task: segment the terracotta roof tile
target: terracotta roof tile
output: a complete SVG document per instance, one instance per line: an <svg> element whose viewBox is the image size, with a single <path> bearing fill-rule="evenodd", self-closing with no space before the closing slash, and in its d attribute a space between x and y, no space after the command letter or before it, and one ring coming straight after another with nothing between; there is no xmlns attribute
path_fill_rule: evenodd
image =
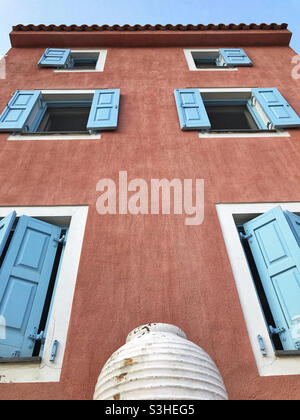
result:
<svg viewBox="0 0 300 420"><path fill-rule="evenodd" d="M153 26L149 24L143 25L136 24L136 25L103 25L100 26L96 24L92 25L53 25L55 24L47 25L42 24L38 25L31 24L27 25L19 24L13 27L13 31L26 31L24 32L33 31L58 32L66 31L65 32L114 31L206 31L215 30L213 31L224 30L286 30L289 25L285 23L279 24L274 23L268 24L264 23L258 24L253 23L249 24L242 23L238 24L231 23L227 25L221 23L219 24L211 24L205 25L201 24L195 25L190 24L186 25L179 24L175 25L170 24L164 25L157 24Z"/></svg>

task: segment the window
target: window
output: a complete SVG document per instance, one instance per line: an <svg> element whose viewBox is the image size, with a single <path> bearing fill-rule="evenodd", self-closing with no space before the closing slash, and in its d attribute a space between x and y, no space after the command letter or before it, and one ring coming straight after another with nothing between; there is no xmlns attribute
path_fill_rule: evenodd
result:
<svg viewBox="0 0 300 420"><path fill-rule="evenodd" d="M3 359L28 358L39 356L42 352L47 326L47 322L65 242L67 236L68 226L62 227L23 215L19 219L14 211L1 220L0 227L0 317L5 326L4 336L0 340L0 363Z"/></svg>
<svg viewBox="0 0 300 420"><path fill-rule="evenodd" d="M25 134L27 133L46 134L95 133L104 130L113 130L117 128L120 92L120 89L102 89L104 90L86 91L74 91L70 90L62 91L17 91L7 105L0 117L0 131Z"/></svg>
<svg viewBox="0 0 300 420"><path fill-rule="evenodd" d="M219 67L222 67L221 63L219 59L219 51L217 50L213 50L211 51L191 51L192 56L195 66L197 69L202 68L207 69Z"/></svg>
<svg viewBox="0 0 300 420"><path fill-rule="evenodd" d="M218 89L208 88L203 89L178 89L174 92L180 124L182 130L200 130L206 132L228 132L232 133L271 132L275 133L284 128L300 127L300 118L282 96L276 88L222 88Z"/></svg>
<svg viewBox="0 0 300 420"><path fill-rule="evenodd" d="M239 226L240 234L253 276L256 280L257 288L268 324L270 333L275 349L282 352L300 350L300 282L300 237L300 217L289 211L283 211L279 206Z"/></svg>
<svg viewBox="0 0 300 420"><path fill-rule="evenodd" d="M252 204L218 204L217 209L227 249L238 291L252 347L260 374L267 375L299 374L300 338L300 267L299 263L300 259L300 203L286 203L279 205L275 203L254 203Z"/></svg>
<svg viewBox="0 0 300 420"><path fill-rule="evenodd" d="M63 362L72 304L76 281L88 209L86 206L51 206L49 207L36 207L0 208L0 249L1 255L0 286L0 350L1 382L59 382Z"/></svg>
<svg viewBox="0 0 300 420"><path fill-rule="evenodd" d="M223 49L185 49L184 53L190 70L194 71L201 70L232 70L237 68L235 67L246 66L252 66L253 64L243 49L221 48Z"/></svg>
<svg viewBox="0 0 300 420"><path fill-rule="evenodd" d="M103 71L106 58L107 50L79 50L63 49L47 48L38 63L38 67L51 67L59 71Z"/></svg>

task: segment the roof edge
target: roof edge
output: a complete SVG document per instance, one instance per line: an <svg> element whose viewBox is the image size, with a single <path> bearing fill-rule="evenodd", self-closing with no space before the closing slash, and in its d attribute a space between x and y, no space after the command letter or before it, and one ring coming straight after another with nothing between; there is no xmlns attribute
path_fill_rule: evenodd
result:
<svg viewBox="0 0 300 420"><path fill-rule="evenodd" d="M47 25L42 24L36 25L31 24L27 25L19 24L12 27L13 31L18 32L42 31L47 32L87 32L94 31L98 32L117 31L190 31L212 31L239 30L237 31L246 30L261 30L265 31L272 30L285 30L289 27L287 23L280 23L282 24L272 23L269 24L265 23L258 24L254 23L247 24L243 23L237 24L231 23L226 25L226 24L221 23L219 24L206 24L208 25L200 24L196 25L190 24L185 25L179 24L174 25L170 24L162 25L161 24L153 25L148 24L144 25L137 24L135 25L128 25L130 24L120 25L116 24L111 26L106 24L100 26L96 24L90 25L78 25L74 24L70 25L53 25L55 24Z"/></svg>
<svg viewBox="0 0 300 420"><path fill-rule="evenodd" d="M21 48L41 47L64 48L79 47L83 48L90 47L145 47L196 47L205 46L209 47L234 46L288 46L292 35L285 23L279 25L274 23L269 25L265 24L241 24L237 25L233 24L226 25L222 24L216 25L157 25L133 25L114 26L104 25L80 25L58 25L18 25L13 27L10 37L12 47Z"/></svg>

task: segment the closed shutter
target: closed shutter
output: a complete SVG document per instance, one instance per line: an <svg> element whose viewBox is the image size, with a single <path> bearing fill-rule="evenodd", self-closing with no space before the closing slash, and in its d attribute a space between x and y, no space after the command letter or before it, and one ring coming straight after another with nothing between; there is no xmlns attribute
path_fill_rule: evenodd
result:
<svg viewBox="0 0 300 420"><path fill-rule="evenodd" d="M3 112L0 116L0 131L25 132L29 130L30 126L30 119L33 114L36 114L42 105L41 95L41 91L37 90L31 91L16 91L12 98L7 105Z"/></svg>
<svg viewBox="0 0 300 420"><path fill-rule="evenodd" d="M296 322L300 315L300 248L292 231L285 215L280 206L278 206L270 211L244 224L244 227L258 272L277 328L285 330L279 334L284 350L291 350L300 349L300 334L295 334Z"/></svg>
<svg viewBox="0 0 300 420"><path fill-rule="evenodd" d="M223 59L224 63L229 66L252 66L253 64L252 62L245 52L242 48L237 48L239 49L221 49L219 50L220 54Z"/></svg>
<svg viewBox="0 0 300 420"><path fill-rule="evenodd" d="M14 211L0 221L0 256L1 258L2 253L4 249L14 222L16 218L16 212Z"/></svg>
<svg viewBox="0 0 300 420"><path fill-rule="evenodd" d="M39 326L52 271L57 249L57 244L56 240L60 237L61 229L56 226L22 215L19 220L0 271L0 318L5 321L5 338L0 338L0 357L32 357L34 342L29 336L38 331Z"/></svg>
<svg viewBox="0 0 300 420"><path fill-rule="evenodd" d="M94 94L87 125L87 129L92 131L101 130L113 130L117 128L118 120L119 105L120 95L120 89L103 89L101 90L96 90Z"/></svg>
<svg viewBox="0 0 300 420"><path fill-rule="evenodd" d="M283 97L278 90L279 89L272 87L274 88L253 88L252 93L261 106L264 112L269 119L272 125L276 128L283 128L296 127L300 126L300 119L298 115Z"/></svg>
<svg viewBox="0 0 300 420"><path fill-rule="evenodd" d="M203 102L201 95L198 89L176 89L174 92L178 115L181 128L183 130L210 129L211 125Z"/></svg>
<svg viewBox="0 0 300 420"><path fill-rule="evenodd" d="M65 49L47 48L38 63L38 66L43 67L47 67L66 68L72 66L71 51L70 49Z"/></svg>

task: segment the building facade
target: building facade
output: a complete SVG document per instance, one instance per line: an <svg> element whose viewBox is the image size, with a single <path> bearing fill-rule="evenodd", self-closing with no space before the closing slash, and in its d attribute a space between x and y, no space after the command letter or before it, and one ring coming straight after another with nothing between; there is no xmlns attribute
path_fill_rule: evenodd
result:
<svg viewBox="0 0 300 420"><path fill-rule="evenodd" d="M297 69L297 55L289 46L291 34L286 25L243 25L154 26L15 26L10 34L12 47L2 60L0 79L0 177L1 181L0 208L1 225L0 232L1 267L0 276L0 399L92 399L98 376L106 361L115 350L124 344L127 334L140 325L155 322L174 324L184 330L189 339L204 349L212 358L220 370L230 399L298 399L300 382L298 324L300 315L299 228L300 203L298 170L300 162L300 82Z"/></svg>

